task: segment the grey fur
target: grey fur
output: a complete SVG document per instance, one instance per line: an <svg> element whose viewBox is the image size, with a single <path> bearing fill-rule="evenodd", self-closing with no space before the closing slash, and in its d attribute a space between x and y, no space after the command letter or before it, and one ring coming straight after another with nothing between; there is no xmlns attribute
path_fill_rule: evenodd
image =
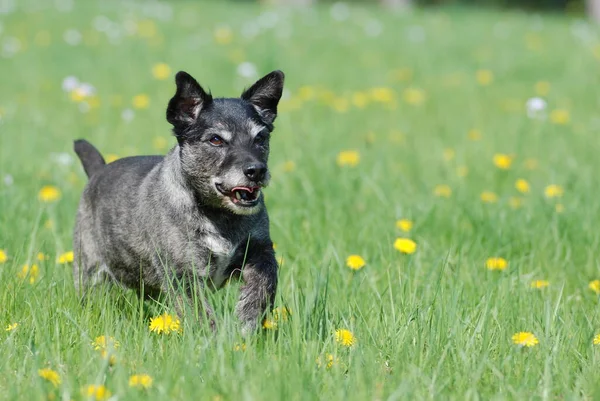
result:
<svg viewBox="0 0 600 401"><path fill-rule="evenodd" d="M171 295L179 314L183 315L183 307L197 305L209 320L211 327L215 327L214 311L207 301L206 291L220 289L229 278L241 277L244 282L236 309L244 334L254 331L273 301L277 285L277 265L269 232L269 222L262 193L258 189L267 185L269 176L266 167L268 156L268 140L283 85L283 73L276 71L260 80L243 94L241 99L212 99L191 76L182 72L177 74L177 92L169 104L166 118L173 124L178 143L166 156L140 156L124 158L107 165L98 151L86 141L76 141L75 148L90 179L84 191L79 205L74 233L74 279L77 290L83 295L94 285L104 281L114 281L152 297L165 293ZM218 132L227 132L227 143L219 145ZM236 191L245 196L236 198ZM263 134L259 143L255 137Z"/></svg>

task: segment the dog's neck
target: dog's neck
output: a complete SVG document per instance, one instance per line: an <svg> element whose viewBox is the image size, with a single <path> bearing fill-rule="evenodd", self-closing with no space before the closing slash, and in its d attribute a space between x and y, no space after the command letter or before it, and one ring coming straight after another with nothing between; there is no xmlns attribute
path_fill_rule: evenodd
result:
<svg viewBox="0 0 600 401"><path fill-rule="evenodd" d="M184 175L179 155L180 151L179 145L176 145L163 159L161 171L161 178L170 196L170 200L174 203L177 208L193 208L196 206L196 202L193 189Z"/></svg>

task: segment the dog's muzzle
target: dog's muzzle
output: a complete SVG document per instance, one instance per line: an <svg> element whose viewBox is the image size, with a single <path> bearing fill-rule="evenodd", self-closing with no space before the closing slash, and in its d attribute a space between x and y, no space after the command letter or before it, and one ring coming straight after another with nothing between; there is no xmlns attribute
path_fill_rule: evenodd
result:
<svg viewBox="0 0 600 401"><path fill-rule="evenodd" d="M225 189L221 184L215 184L216 188L219 192L225 196L230 198L233 203L238 206L245 207L253 207L257 205L259 201L261 190L261 188L257 186L245 187L247 186L236 186L229 190Z"/></svg>

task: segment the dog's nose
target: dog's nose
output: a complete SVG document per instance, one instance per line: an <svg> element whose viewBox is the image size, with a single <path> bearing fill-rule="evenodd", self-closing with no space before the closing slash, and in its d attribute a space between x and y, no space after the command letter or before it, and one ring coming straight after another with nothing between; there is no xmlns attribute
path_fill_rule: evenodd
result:
<svg viewBox="0 0 600 401"><path fill-rule="evenodd" d="M245 166L243 172L250 180L255 181L260 181L264 178L267 171L267 166L263 163L253 163Z"/></svg>

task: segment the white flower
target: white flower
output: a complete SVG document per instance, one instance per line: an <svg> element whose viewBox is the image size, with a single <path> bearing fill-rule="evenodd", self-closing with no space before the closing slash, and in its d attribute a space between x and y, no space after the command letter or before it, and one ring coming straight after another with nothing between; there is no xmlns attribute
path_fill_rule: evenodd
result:
<svg viewBox="0 0 600 401"><path fill-rule="evenodd" d="M546 101L539 97L534 97L527 100L526 104L526 108L527 114L529 118L545 118L545 112L547 105Z"/></svg>
<svg viewBox="0 0 600 401"><path fill-rule="evenodd" d="M3 179L4 183L6 186L10 186L12 185L14 181L12 176L10 174L6 174Z"/></svg>
<svg viewBox="0 0 600 401"><path fill-rule="evenodd" d="M245 78L253 78L257 76L258 74L256 66L253 63L249 62L242 62L237 68L237 74Z"/></svg>
<svg viewBox="0 0 600 401"><path fill-rule="evenodd" d="M377 20L373 19L369 21L368 21L364 28L365 30L366 35L370 37L375 37L379 36L382 32L383 30L383 26L381 22Z"/></svg>
<svg viewBox="0 0 600 401"><path fill-rule="evenodd" d="M7 37L4 41L2 47L2 56L8 58L12 57L13 56L20 51L22 46L21 42L18 38L14 37Z"/></svg>
<svg viewBox="0 0 600 401"><path fill-rule="evenodd" d="M67 77L63 79L62 86L63 91L68 92L70 92L76 89L79 85L79 80L74 76L67 76Z"/></svg>
<svg viewBox="0 0 600 401"><path fill-rule="evenodd" d="M134 111L130 109L124 109L120 117L126 122L131 122L134 117Z"/></svg>
<svg viewBox="0 0 600 401"><path fill-rule="evenodd" d="M65 31L63 35L63 38L68 45L74 46L78 45L81 41L82 40L82 36L80 32L74 29L70 29L66 31Z"/></svg>
<svg viewBox="0 0 600 401"><path fill-rule="evenodd" d="M65 152L60 152L62 153L54 153L50 155L52 160L56 163L60 165L66 166L70 166L73 162L73 158L70 154Z"/></svg>
<svg viewBox="0 0 600 401"><path fill-rule="evenodd" d="M101 15L99 15L94 18L92 23L95 29L100 32L105 32L110 28L112 23L110 19L105 16Z"/></svg>
<svg viewBox="0 0 600 401"><path fill-rule="evenodd" d="M333 19L337 21L343 21L349 18L350 14L350 11L348 6L344 3L340 2L337 2L332 5L330 10L330 14Z"/></svg>
<svg viewBox="0 0 600 401"><path fill-rule="evenodd" d="M73 0L56 0L54 1L55 7L59 12L63 12L65 13L70 12L73 10L74 2Z"/></svg>
<svg viewBox="0 0 600 401"><path fill-rule="evenodd" d="M260 27L256 22L250 21L245 23L244 23L241 28L241 32L242 36L250 39L256 37L260 32Z"/></svg>
<svg viewBox="0 0 600 401"><path fill-rule="evenodd" d="M0 14L9 14L16 10L15 4L16 6L16 0L3 0L5 1L0 1Z"/></svg>
<svg viewBox="0 0 600 401"><path fill-rule="evenodd" d="M95 88L91 84L87 83L82 83L78 86L77 90L78 88L79 93L86 97L92 96L95 92Z"/></svg>
<svg viewBox="0 0 600 401"><path fill-rule="evenodd" d="M279 20L279 16L277 13L273 12L263 12L258 18L258 22L262 27L267 29L272 28L274 28L277 24Z"/></svg>

